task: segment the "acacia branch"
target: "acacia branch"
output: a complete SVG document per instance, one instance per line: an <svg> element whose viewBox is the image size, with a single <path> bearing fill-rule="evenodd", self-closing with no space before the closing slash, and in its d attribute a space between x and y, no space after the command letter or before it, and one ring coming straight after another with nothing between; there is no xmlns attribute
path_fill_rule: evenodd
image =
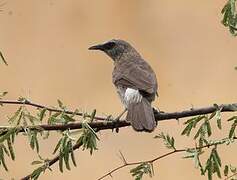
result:
<svg viewBox="0 0 237 180"><path fill-rule="evenodd" d="M67 114L74 114L74 115L90 117L90 115L85 115L85 114L81 112L77 112L73 111L65 110L49 107L45 105L35 103L31 102L30 101L25 99L24 101L10 100L0 100L0 104L17 105L24 105L31 106L36 108L45 109L48 111L53 112L63 112ZM102 117L95 116L94 119L99 120L106 120L106 118Z"/></svg>
<svg viewBox="0 0 237 180"><path fill-rule="evenodd" d="M48 165L49 167L56 163L58 160L59 162L59 155L56 156L52 159L46 162L48 162ZM80 148L82 146L82 142L75 144L72 149L73 151ZM27 180L31 179L32 175L33 174L30 174L26 176L21 179L22 180Z"/></svg>
<svg viewBox="0 0 237 180"><path fill-rule="evenodd" d="M236 176L237 176L237 173L235 173L225 178L224 180L228 180Z"/></svg>
<svg viewBox="0 0 237 180"><path fill-rule="evenodd" d="M218 106L214 105L208 107L184 110L185 111L173 112L169 113L161 112L154 110L154 113L156 121L170 120L182 118L199 115L207 114L212 113L218 110L222 112L232 112L237 110L237 103L232 104L223 104ZM101 121L94 121L87 124L96 131L118 128L130 126L130 123L124 120L117 121L109 119L108 121L108 117L103 117L95 116L94 119L97 120L103 120ZM31 130L45 130L50 131L59 130L63 131L69 129L73 130L74 129L81 129L84 123L80 122L73 122L75 123L61 124L54 124L52 125L48 124L44 124L35 126L17 127L17 132L25 132L26 127ZM44 109L51 112L63 112L67 114L74 114L80 116L85 116L84 113L65 110L49 107L39 104L34 103L27 100L23 101L0 100L0 104L9 105L25 105L37 108ZM102 179L107 176L110 175L116 171L125 167L143 163L145 162L152 163L160 159L175 153L186 151L186 149L178 149L180 150L175 150L153 159L152 160L127 163L114 169L103 176L99 179ZM59 155L48 161L48 165L51 166L59 160ZM1 126L0 128L1 132L0 135L4 134L9 130L10 126ZM77 149L83 144L76 144L73 146L73 150ZM21 179L26 180L30 179L32 174L31 174ZM198 147L196 148L206 148L212 145L207 145L202 147ZM88 118L91 115L86 115Z"/></svg>
<svg viewBox="0 0 237 180"><path fill-rule="evenodd" d="M192 148L180 149L175 149L172 151L157 157L150 160L142 161L140 161L128 163L125 161L126 162L122 165L115 168L104 175L97 180L101 180L108 176L109 176L113 175L111 174L119 170L128 166L139 165L143 163L149 163L151 164L161 159L174 154L176 153L185 152L188 150L186 149L195 149L200 150L198 149L208 148L212 146L214 146L218 144L218 142L216 143L210 144L203 146L196 147Z"/></svg>
<svg viewBox="0 0 237 180"><path fill-rule="evenodd" d="M194 108L182 111L169 113L163 112L162 113L155 110L154 109L154 113L156 121L170 120L177 119L194 116L199 115L207 114L215 112L218 108L223 112L233 112L237 110L237 103L232 103L234 104L222 104L218 106L217 105L213 105L208 107L200 108ZM96 121L94 122L88 123L91 127L97 131L109 129L121 128L122 127L130 126L130 123L124 120L117 121L113 120L114 119L108 121L108 117L103 117L95 116L94 119L97 120L103 120L100 122ZM60 124L52 124L54 125L44 124L35 126L19 127L18 126L18 131L20 132L24 132L24 129L27 128L33 130L38 130L40 129L50 131L60 130L62 131L68 129L81 129L82 127L82 122L74 122L76 123ZM45 109L52 112L63 112L67 114L74 114L80 116L85 116L85 115L84 113L80 112L76 112L72 111L64 110L48 107L44 105L33 103L27 100L23 101L1 100L0 99L0 104L17 105L25 105L43 109ZM9 126L1 126L0 129L2 131L0 134L1 135L8 131ZM86 115L88 117L90 117L90 115Z"/></svg>

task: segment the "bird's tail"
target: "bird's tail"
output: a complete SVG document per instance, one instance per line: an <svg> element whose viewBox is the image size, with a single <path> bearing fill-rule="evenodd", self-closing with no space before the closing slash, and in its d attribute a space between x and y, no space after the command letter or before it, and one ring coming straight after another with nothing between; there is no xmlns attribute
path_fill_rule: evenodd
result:
<svg viewBox="0 0 237 180"><path fill-rule="evenodd" d="M143 131L152 132L156 126L156 123L152 107L151 108L151 104L147 99L143 98L142 98L141 102L136 103L132 103L128 105L128 111L126 119L130 122L134 130L139 131Z"/></svg>

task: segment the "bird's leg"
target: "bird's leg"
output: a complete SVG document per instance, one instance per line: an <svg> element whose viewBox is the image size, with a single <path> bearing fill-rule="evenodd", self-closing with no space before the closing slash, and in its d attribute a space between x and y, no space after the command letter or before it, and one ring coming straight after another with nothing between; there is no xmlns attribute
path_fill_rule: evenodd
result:
<svg viewBox="0 0 237 180"><path fill-rule="evenodd" d="M118 115L114 120L115 124L115 130L118 134L119 130L119 129L117 125L118 124L120 119L124 114L127 110L125 107L125 109L120 115L119 113L119 117Z"/></svg>
<svg viewBox="0 0 237 180"><path fill-rule="evenodd" d="M121 114L118 114L120 115L116 117L115 120L115 121L119 121L122 116L124 115L127 110L126 107L124 111L123 110Z"/></svg>

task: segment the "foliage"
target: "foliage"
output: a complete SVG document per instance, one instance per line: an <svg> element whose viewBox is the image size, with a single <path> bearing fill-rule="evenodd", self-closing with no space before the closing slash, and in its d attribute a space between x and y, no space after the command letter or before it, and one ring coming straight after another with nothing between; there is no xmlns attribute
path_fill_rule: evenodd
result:
<svg viewBox="0 0 237 180"><path fill-rule="evenodd" d="M144 174L148 174L151 178L153 176L154 172L153 168L153 164L149 162L146 162L142 163L136 167L130 170L130 172L135 179L136 180L141 180Z"/></svg>
<svg viewBox="0 0 237 180"><path fill-rule="evenodd" d="M176 150L175 145L174 146L175 141L174 138L169 136L168 133L166 136L162 131L159 135L154 137L155 138L163 139L163 141L165 145L168 149L171 149Z"/></svg>
<svg viewBox="0 0 237 180"><path fill-rule="evenodd" d="M231 34L235 36L237 35L237 30L236 26L237 22L236 3L236 0L227 0L227 2L223 8L221 12L223 15L222 24L227 27L228 27Z"/></svg>

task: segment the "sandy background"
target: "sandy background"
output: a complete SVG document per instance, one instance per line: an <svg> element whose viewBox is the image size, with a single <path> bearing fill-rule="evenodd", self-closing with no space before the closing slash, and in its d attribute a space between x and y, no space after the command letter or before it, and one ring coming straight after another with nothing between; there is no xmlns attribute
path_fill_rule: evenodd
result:
<svg viewBox="0 0 237 180"><path fill-rule="evenodd" d="M198 1L181 0L177 1L167 0L140 0L120 1L102 0L98 1L84 0L48 0L40 1L20 0L5 0L6 4L1 7L0 18L0 48L6 56L9 66L0 65L0 91L9 91L8 99L16 99L20 96L29 97L32 101L49 105L56 105L56 100L59 98L73 109L77 107L89 111L96 108L99 114L117 114L123 109L111 82L112 62L103 53L87 51L87 47L114 38L124 39L132 43L143 56L152 66L158 77L160 98L154 102L154 106L158 107L162 110L169 112L196 107L208 106L214 103L229 103L236 102L237 86L237 71L233 69L237 64L236 56L237 48L237 39L231 36L228 31L220 24L221 16L220 12L225 2L220 0ZM160 123L153 134L136 133L130 128L124 128L117 134L105 131L100 134L99 150L90 157L89 152L76 151L78 167L62 174L57 170L42 175L41 179L49 180L56 179L84 179L93 180L101 176L106 172L122 163L119 157L119 150L123 152L128 161L144 160L149 159L169 151L163 145L161 141L151 138L162 131L168 133L177 138L177 147L182 148L192 144L188 138L179 136L184 126L174 121ZM182 154L177 154L155 163L155 179L165 180L178 179L206 179L205 177L201 177L199 171L195 169L192 160L182 160ZM8 161L9 173L0 168L0 178L7 179L14 178L18 179L31 172L33 168L30 164L33 158L37 159L37 154L30 149L26 137L19 137L16 142L16 162ZM54 132L47 141L41 144L42 157L52 157L53 147L59 138ZM237 146L233 145L231 149L224 147L220 149L220 153L223 157L223 164L231 162L237 166L237 157L231 157L236 150ZM7 106L0 109L0 124L6 124L6 116L15 111L17 106ZM124 169L113 175L114 180L128 180L132 179L128 169ZM224 123L223 135L227 133L229 126ZM222 136L218 131L216 137ZM58 164L53 166L53 169L57 168ZM224 117L229 117L231 113Z"/></svg>

